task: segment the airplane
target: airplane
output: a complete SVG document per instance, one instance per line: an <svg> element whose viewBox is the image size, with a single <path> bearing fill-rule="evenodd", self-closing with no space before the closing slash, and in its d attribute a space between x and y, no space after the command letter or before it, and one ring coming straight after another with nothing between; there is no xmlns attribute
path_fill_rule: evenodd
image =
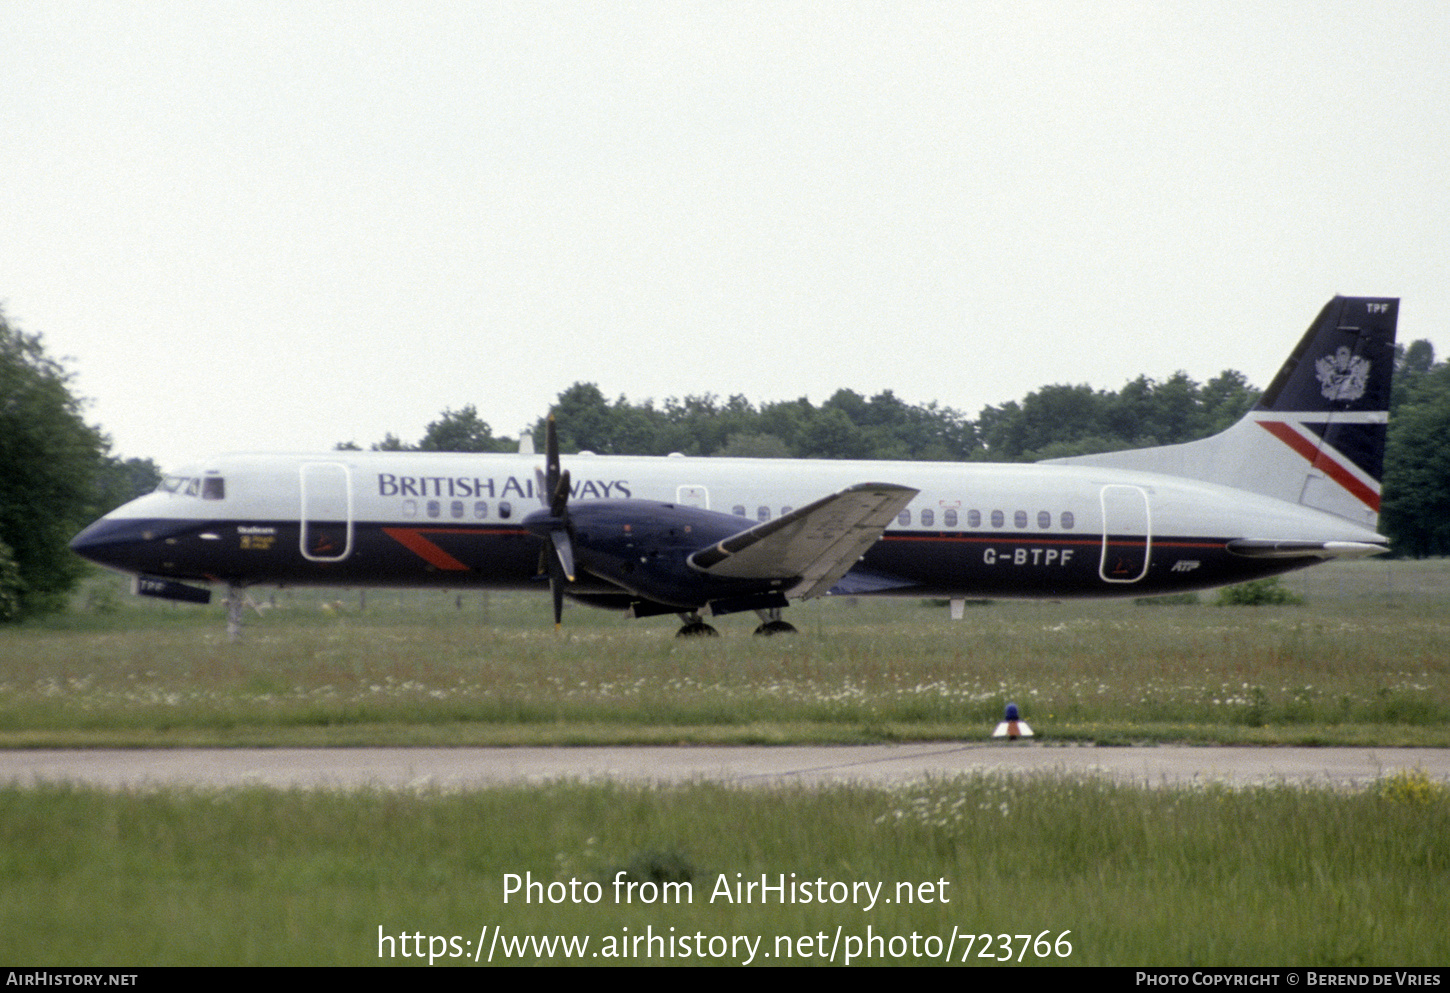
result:
<svg viewBox="0 0 1450 993"><path fill-rule="evenodd" d="M1375 555L1388 549L1377 523L1399 299L1335 297L1323 308L1253 409L1220 435L1184 444L1015 464L572 455L565 469L551 417L542 468L532 452L502 454L363 452L224 455L165 477L159 488L103 516L70 542L84 558L135 575L135 592L174 600L210 602L208 583L226 584L229 628L237 638L247 586L429 587L551 591L556 628L566 599L639 617L678 614L683 635L716 633L704 617L755 611L760 635L794 631L780 611L792 602L827 595L948 598L957 617L966 598L1139 597L1204 589L1275 575L1329 559Z"/></svg>

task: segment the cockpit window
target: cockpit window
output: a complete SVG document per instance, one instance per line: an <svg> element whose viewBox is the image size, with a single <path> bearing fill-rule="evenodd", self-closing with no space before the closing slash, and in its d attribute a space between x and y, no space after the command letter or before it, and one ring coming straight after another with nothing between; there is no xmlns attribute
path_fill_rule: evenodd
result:
<svg viewBox="0 0 1450 993"><path fill-rule="evenodd" d="M225 477L215 476L198 477L179 475L171 475L164 477L157 487L157 492L196 497L209 500L225 500Z"/></svg>

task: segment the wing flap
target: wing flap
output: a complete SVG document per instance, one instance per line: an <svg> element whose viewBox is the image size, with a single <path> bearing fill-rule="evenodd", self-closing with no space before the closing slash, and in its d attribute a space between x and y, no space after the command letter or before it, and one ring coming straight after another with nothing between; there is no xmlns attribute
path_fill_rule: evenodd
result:
<svg viewBox="0 0 1450 993"><path fill-rule="evenodd" d="M752 579L797 579L786 595L799 600L819 595L830 589L881 536L887 526L919 491L913 488L884 483L862 483L727 538L690 556L689 562L693 568L713 576Z"/></svg>

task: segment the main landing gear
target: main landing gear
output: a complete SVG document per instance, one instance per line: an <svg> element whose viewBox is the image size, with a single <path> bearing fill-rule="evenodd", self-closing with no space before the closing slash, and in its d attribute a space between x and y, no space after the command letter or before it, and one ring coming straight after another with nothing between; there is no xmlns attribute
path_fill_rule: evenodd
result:
<svg viewBox="0 0 1450 993"><path fill-rule="evenodd" d="M790 634L797 633L797 629L791 624L781 619L781 612L779 608L756 611L762 622L754 631L754 635L766 637L778 634Z"/></svg>
<svg viewBox="0 0 1450 993"><path fill-rule="evenodd" d="M791 624L781 619L779 607L770 609L756 611L762 622L753 633L758 636L768 636L797 633L797 629ZM698 610L678 613L683 625L677 632L676 637L718 637L719 633L714 627L704 622Z"/></svg>
<svg viewBox="0 0 1450 993"><path fill-rule="evenodd" d="M676 637L718 637L719 633L715 628L704 622L698 611L682 612L679 615L684 625L677 631Z"/></svg>

